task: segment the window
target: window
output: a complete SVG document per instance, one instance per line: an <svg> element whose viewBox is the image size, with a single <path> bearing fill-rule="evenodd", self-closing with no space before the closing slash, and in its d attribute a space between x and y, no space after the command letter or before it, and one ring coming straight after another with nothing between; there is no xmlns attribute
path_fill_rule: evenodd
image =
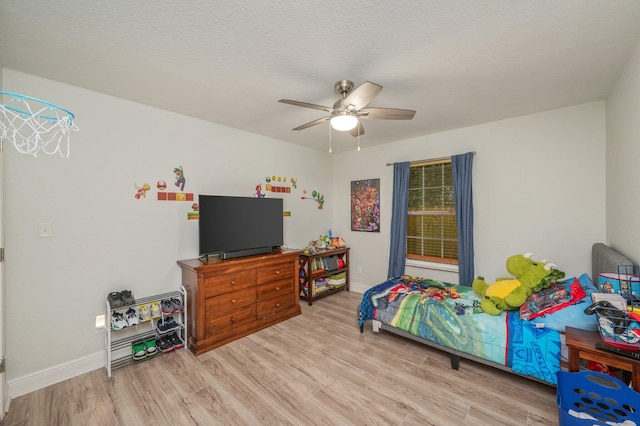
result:
<svg viewBox="0 0 640 426"><path fill-rule="evenodd" d="M458 264L457 230L453 191L453 180L451 159L412 164L410 170L407 230L407 258L441 263Z"/></svg>

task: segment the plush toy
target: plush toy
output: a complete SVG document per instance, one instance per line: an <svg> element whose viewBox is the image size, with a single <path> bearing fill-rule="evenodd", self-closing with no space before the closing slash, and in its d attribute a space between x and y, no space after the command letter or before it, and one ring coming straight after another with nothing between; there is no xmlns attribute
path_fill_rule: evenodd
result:
<svg viewBox="0 0 640 426"><path fill-rule="evenodd" d="M553 282L560 280L565 276L564 272L555 269L556 265L542 261L535 261L531 259L532 253L522 255L515 255L508 258L506 263L507 271L516 278L501 278L492 284L487 284L481 275L473 281L472 286L475 293L482 296L481 307L484 312L493 315L498 315L503 311L519 309L526 301L529 296L547 287Z"/></svg>

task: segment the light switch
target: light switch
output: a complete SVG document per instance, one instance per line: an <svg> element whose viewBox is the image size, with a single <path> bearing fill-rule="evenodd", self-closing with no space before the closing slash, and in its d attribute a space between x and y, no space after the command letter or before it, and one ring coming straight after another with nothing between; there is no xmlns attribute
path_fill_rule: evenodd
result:
<svg viewBox="0 0 640 426"><path fill-rule="evenodd" d="M39 238L49 238L53 237L52 224L50 223L39 223L38 228L38 234Z"/></svg>

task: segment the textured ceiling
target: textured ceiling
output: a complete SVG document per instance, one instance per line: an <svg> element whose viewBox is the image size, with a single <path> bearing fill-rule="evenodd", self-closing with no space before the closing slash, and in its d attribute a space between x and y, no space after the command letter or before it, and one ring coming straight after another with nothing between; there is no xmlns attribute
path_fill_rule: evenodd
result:
<svg viewBox="0 0 640 426"><path fill-rule="evenodd" d="M360 138L364 147L599 99L606 97L640 34L640 0L441 0L344 2L332 0L241 1L235 2L171 0L144 1L140 0L82 1L0 0L0 66L47 78L320 150L328 149L329 127L327 123L297 132L290 129L326 115L323 111L301 108L276 102L282 97L331 107L338 97L333 88L337 80L350 79L357 85L369 80L385 87L369 106L417 110L413 121L364 121L366 134ZM345 133L333 132L334 151L356 149L356 139Z"/></svg>

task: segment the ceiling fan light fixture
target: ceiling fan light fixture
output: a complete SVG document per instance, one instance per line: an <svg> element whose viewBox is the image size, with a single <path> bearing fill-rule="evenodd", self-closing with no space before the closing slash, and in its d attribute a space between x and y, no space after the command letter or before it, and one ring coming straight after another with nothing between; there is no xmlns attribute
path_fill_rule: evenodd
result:
<svg viewBox="0 0 640 426"><path fill-rule="evenodd" d="M340 131L348 131L354 129L358 123L358 119L356 115L350 112L344 111L343 112L339 112L332 116L330 121L331 125L335 130Z"/></svg>

